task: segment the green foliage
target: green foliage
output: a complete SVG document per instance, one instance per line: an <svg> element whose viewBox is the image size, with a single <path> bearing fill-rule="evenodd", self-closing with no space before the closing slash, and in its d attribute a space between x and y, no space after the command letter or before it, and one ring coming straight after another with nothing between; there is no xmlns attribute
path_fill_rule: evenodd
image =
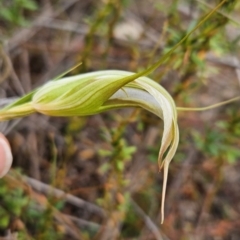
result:
<svg viewBox="0 0 240 240"><path fill-rule="evenodd" d="M18 219L23 222L24 225L29 227L28 228L32 230L29 232L23 228L18 231L19 237L18 239L29 239L31 235L34 239L44 240L53 239L62 239L62 233L57 230L58 226L54 221L54 214L53 209L55 205L58 208L63 208L62 201L58 201L50 207L42 206L40 202L31 198L26 191L22 190L25 188L18 187L19 181L17 185L14 179L15 177L9 179L8 178L0 180L0 229L8 228L12 221Z"/></svg>
<svg viewBox="0 0 240 240"><path fill-rule="evenodd" d="M139 216L137 216L134 210L131 205L130 205L127 211L127 215L123 224L122 231L122 236L127 238L128 237L138 237L140 233L142 226L141 222L139 218Z"/></svg>
<svg viewBox="0 0 240 240"><path fill-rule="evenodd" d="M240 136L240 117L238 112L232 109L227 112L228 120L223 120L217 121L214 127L207 127L204 132L200 134L199 132L195 131L193 133L194 140L197 147L202 153L209 157L212 157L224 159L230 163L235 163L240 157L239 144L238 140Z"/></svg>
<svg viewBox="0 0 240 240"><path fill-rule="evenodd" d="M19 188L13 188L10 192L10 190L7 186L5 181L4 180L0 180L0 197L1 201L0 210L0 228L4 228L8 226L10 221L10 216L13 215L14 217L18 217L22 214L22 209L27 205L28 201L28 197L24 195L23 189Z"/></svg>
<svg viewBox="0 0 240 240"><path fill-rule="evenodd" d="M161 65L164 70L162 76L169 70L175 70L179 75L179 79L173 85L172 92L175 99L191 104L192 99L189 93L194 89L198 89L203 82L191 76L203 76L210 68L206 63L205 54L210 51L219 55L228 52L235 47L229 44L223 31L229 19L222 14L214 14L200 26L198 20L192 18L187 24L182 19L178 11L178 1L175 0L167 10L165 4L156 3L156 9L163 12L167 23L165 38L160 60L156 51L147 55L151 64L158 58L158 62L147 69L144 61L137 61L137 65L143 63L137 67L141 72L135 75L131 75L131 79L148 74ZM138 237L142 230L143 223L130 203L129 194L130 183L127 171L136 148L125 140L126 126L133 121L129 119L119 119L117 128L107 128L103 130L109 138L104 140L109 147L98 149L98 157L101 163L97 173L102 174L105 184L97 202L109 212L109 222L111 218L111 213L119 213L119 218L112 218L122 224L122 237L127 238ZM50 205L43 208L38 202L30 199L26 192L10 187L8 183L4 183L0 188L1 205L0 210L0 227L5 230L9 225L13 217L19 217L31 232L19 231L19 239L26 239L28 235L36 239L60 239L64 236L58 230L58 226L54 220L54 209L60 209L64 206L62 201L49 201ZM113 30L121 15L121 9L129 5L131 1L123 0L98 2L99 8L94 9L95 13L87 18L87 23L89 27L89 31L85 38L84 50L81 54L81 61L83 61L83 71L88 71L89 69L104 68L109 50L113 37ZM192 135L196 146L205 156L217 159L223 158L234 164L240 157L239 149L240 125L240 119L236 109L222 116L222 120L211 126L206 127L204 131L200 132L195 131ZM38 7L33 0L0 2L0 16L2 20L17 25L26 25L27 21L24 14L27 10L34 11ZM87 121L87 118L72 117L64 132L67 146L67 160L73 157L76 152L75 136L79 133ZM147 214L151 215L148 210L150 205L158 204L159 200L149 189L143 189L145 196L141 206ZM186 159L186 153L189 149L189 133L184 136L183 130L181 134L182 138L181 145L177 155L173 159L179 161ZM100 51L105 61L101 61L101 67L90 64L91 54L95 59L95 35L99 38L104 38L100 48L96 52ZM160 141L156 146L150 147L146 161L150 160L156 164L159 151ZM136 127L139 132L144 132L145 127L148 123L136 121ZM22 98L16 105L30 101L34 92ZM142 49L138 48L138 44L134 44L132 52L140 57ZM74 90L69 94L75 102L78 96ZM227 4L223 7L232 11L234 4ZM66 89L72 87L68 84L62 88L62 92L66 94ZM155 185L147 179L156 190L160 185L158 181ZM202 7L202 11L207 13L210 9ZM99 103L98 99L93 99L94 104ZM160 78L153 74L155 81ZM157 208L152 218L156 217ZM91 87L85 93L90 93ZM136 199L141 202L141 196ZM152 173L150 168L145 170ZM53 83L54 87L59 83ZM98 94L100 91L94 88ZM58 111L62 114L62 108ZM104 93L99 95L105 97ZM235 44L240 40L236 39ZM128 95L125 91L124 96ZM82 90L82 87L77 87Z"/></svg>
<svg viewBox="0 0 240 240"><path fill-rule="evenodd" d="M113 139L109 139L111 146L112 144L112 149L110 150L100 149L98 150L98 154L102 157L107 157L111 159L111 161L101 165L100 170L103 173L110 170L111 168L111 164L113 163L116 171L121 173L124 172L125 167L127 163L128 162L132 159L132 155L136 152L136 147L134 146L129 146L127 142L122 136L123 133L121 129L111 129L110 134L111 132L112 138ZM102 131L109 131L106 129Z"/></svg>
<svg viewBox="0 0 240 240"><path fill-rule="evenodd" d="M26 10L29 11L33 11L37 10L38 7L35 1L33 0L1 0L0 5L0 19L4 20L4 21L8 22L17 26L26 26L28 23L24 15L24 11Z"/></svg>

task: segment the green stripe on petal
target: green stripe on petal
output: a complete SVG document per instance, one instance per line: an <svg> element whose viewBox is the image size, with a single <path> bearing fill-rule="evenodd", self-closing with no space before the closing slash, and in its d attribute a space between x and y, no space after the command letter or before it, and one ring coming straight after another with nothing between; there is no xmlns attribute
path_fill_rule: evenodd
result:
<svg viewBox="0 0 240 240"><path fill-rule="evenodd" d="M177 113L175 104L172 98L166 90L157 83L147 77L140 77L133 79L134 73L117 70L109 70L107 71L100 71L78 75L76 76L63 78L56 81L51 81L20 99L11 105L0 111L0 120L9 119L16 117L24 116L34 112L34 111L53 116L82 116L91 115L114 109L129 107L141 107L155 114L163 120L164 126L161 145L158 158L159 168L163 168L164 173L163 176L162 201L161 211L162 215L162 223L164 218L164 206L168 174L169 165L176 151L179 140L179 132L177 122Z"/></svg>

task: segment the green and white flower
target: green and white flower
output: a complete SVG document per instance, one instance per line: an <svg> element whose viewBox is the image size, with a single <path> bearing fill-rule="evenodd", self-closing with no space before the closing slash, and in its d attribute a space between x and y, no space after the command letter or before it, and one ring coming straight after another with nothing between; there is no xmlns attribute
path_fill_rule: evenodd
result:
<svg viewBox="0 0 240 240"><path fill-rule="evenodd" d="M51 81L33 92L25 96L11 105L0 111L0 120L4 120L28 115L34 112L38 112L44 114L52 116L84 116L96 114L114 109L129 107L141 107L155 114L163 120L164 126L161 144L158 159L160 170L163 166L164 175L163 179L162 202L162 222L164 218L164 205L169 165L176 151L179 140L179 132L177 122L177 113L175 104L172 98L165 89L148 77L140 77L134 80L130 77L134 73L118 70L110 70L106 71L99 71L70 77L66 77L58 80Z"/></svg>

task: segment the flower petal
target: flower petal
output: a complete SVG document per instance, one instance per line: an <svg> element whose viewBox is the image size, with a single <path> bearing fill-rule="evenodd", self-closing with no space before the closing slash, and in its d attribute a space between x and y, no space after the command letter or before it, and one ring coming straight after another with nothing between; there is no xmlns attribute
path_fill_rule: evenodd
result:
<svg viewBox="0 0 240 240"><path fill-rule="evenodd" d="M52 81L23 97L22 99L0 111L0 120L27 115L35 111L48 115L55 116L83 116L95 114L112 109L127 107L141 107L157 115L163 120L164 126L161 145L158 158L159 168L164 170L162 196L162 207L161 205L162 222L164 218L164 206L167 182L169 165L176 151L179 140L179 132L177 122L177 115L175 103L167 91L157 83L146 77L140 77L134 80L133 77L134 73L130 72L115 70L110 70L106 71L99 71L61 79L56 81Z"/></svg>

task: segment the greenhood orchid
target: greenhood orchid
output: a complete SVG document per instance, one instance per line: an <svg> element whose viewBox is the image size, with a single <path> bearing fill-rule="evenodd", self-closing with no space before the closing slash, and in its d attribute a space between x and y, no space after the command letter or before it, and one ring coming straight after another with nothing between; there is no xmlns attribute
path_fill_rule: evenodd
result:
<svg viewBox="0 0 240 240"><path fill-rule="evenodd" d="M158 159L160 169L163 168L164 174L163 179L162 202L162 222L164 218L164 205L169 165L176 151L179 140L179 132L177 122L177 115L175 103L166 90L157 83L147 77L140 77L134 80L128 77L134 73L117 70L108 70L83 74L71 77L67 77L57 80L48 82L43 86L10 105L0 111L0 120L5 120L28 115L32 113L37 112L52 116L86 116L104 112L108 110L129 107L141 107L155 114L163 120L164 126L161 144Z"/></svg>

